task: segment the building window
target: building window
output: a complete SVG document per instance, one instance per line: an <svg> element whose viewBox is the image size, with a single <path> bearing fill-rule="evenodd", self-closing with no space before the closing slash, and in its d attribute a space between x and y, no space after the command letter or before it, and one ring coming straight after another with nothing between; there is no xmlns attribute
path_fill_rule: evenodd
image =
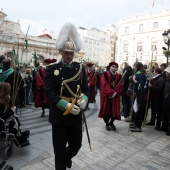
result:
<svg viewBox="0 0 170 170"><path fill-rule="evenodd" d="M154 42L151 46L151 51L157 51L157 46Z"/></svg>
<svg viewBox="0 0 170 170"><path fill-rule="evenodd" d="M137 46L137 51L143 51L143 44L141 43L140 42Z"/></svg>
<svg viewBox="0 0 170 170"><path fill-rule="evenodd" d="M123 46L123 50L124 52L128 52L128 44L124 44Z"/></svg>
<svg viewBox="0 0 170 170"><path fill-rule="evenodd" d="M125 34L128 34L129 32L129 27L125 27Z"/></svg>
<svg viewBox="0 0 170 170"><path fill-rule="evenodd" d="M153 29L157 29L158 27L158 22L154 22L153 25Z"/></svg>
<svg viewBox="0 0 170 170"><path fill-rule="evenodd" d="M143 30L143 24L140 24L139 27L139 32L142 32Z"/></svg>

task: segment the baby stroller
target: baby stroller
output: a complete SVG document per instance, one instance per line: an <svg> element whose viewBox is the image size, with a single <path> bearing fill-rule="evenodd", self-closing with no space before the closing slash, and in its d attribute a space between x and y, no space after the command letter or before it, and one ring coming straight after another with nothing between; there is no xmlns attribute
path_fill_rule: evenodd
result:
<svg viewBox="0 0 170 170"><path fill-rule="evenodd" d="M0 141L5 141L7 146L6 147L4 153L6 159L8 159L12 154L13 146L15 142L15 145L19 147L23 147L29 145L29 141L27 140L21 144L20 143L17 139L14 134L10 133L9 134L9 130L6 125L4 120L0 118ZM29 133L28 131L27 133Z"/></svg>

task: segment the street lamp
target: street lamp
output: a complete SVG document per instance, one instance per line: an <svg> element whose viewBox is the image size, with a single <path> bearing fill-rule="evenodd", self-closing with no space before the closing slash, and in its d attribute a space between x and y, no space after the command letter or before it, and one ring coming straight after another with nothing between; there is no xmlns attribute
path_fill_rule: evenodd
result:
<svg viewBox="0 0 170 170"><path fill-rule="evenodd" d="M169 54L170 40L170 28L168 31L164 31L164 33L162 35L164 43L167 45L168 49L167 49L164 47L162 47L163 50L167 50L167 53L164 53L167 58L167 67L168 65L169 58L170 52Z"/></svg>

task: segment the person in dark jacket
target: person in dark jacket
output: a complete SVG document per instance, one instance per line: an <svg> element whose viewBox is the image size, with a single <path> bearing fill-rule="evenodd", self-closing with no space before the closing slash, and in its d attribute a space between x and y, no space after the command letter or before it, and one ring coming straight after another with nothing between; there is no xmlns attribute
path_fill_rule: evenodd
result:
<svg viewBox="0 0 170 170"><path fill-rule="evenodd" d="M143 64L139 62L135 64L136 68L136 72L134 76L133 77L133 81L135 84L134 90L136 94L136 98L135 96L133 105L134 115L134 128L131 129L131 132L142 132L141 127L144 117L145 110L146 106L146 102L145 100L146 94L144 86L145 86L146 80L147 79L145 73L144 75L144 71Z"/></svg>
<svg viewBox="0 0 170 170"><path fill-rule="evenodd" d="M156 124L155 129L158 130L160 129L161 121L162 108L163 98L163 93L165 85L165 80L163 76L161 75L162 71L160 68L155 68L154 73L154 77L153 77L148 85L150 89L150 93L151 109L151 118L150 122L145 125L155 125L155 120L156 120ZM156 116L157 117L157 121L156 118Z"/></svg>
<svg viewBox="0 0 170 170"><path fill-rule="evenodd" d="M28 67L28 69L26 69L25 75L26 89L26 105L31 105L30 102L30 93L32 85L33 79L32 74L31 76L31 71Z"/></svg>
<svg viewBox="0 0 170 170"><path fill-rule="evenodd" d="M166 63L162 63L160 66L161 70L162 70L162 74L161 74L164 78L165 80L166 78L166 73L165 69L167 68L167 64Z"/></svg>
<svg viewBox="0 0 170 170"><path fill-rule="evenodd" d="M168 66L165 70L166 74L166 78L165 89L163 95L163 114L162 118L163 116L163 121L161 129L162 131L166 131L166 135L169 136L170 136L170 66Z"/></svg>
<svg viewBox="0 0 170 170"><path fill-rule="evenodd" d="M129 116L129 114L131 106L131 100L130 96L127 95L127 92L129 85L130 82L129 77L132 76L133 72L133 70L131 66L126 66L123 71L123 74L126 70L126 73L124 77L124 83L122 93L122 99L123 111L123 115L125 119L125 121L129 122L130 121Z"/></svg>
<svg viewBox="0 0 170 170"><path fill-rule="evenodd" d="M72 159L78 152L81 147L82 143L82 111L86 106L88 101L89 91L88 84L86 76L85 69L82 64L73 61L74 56L74 52L78 52L81 48L81 41L78 33L76 28L73 24L69 23L64 25L59 34L57 39L56 46L62 56L62 60L58 63L47 66L46 70L45 85L45 92L46 96L50 103L49 121L52 125L52 131L53 143L55 158L55 170L66 170L66 167L71 169L72 163Z"/></svg>

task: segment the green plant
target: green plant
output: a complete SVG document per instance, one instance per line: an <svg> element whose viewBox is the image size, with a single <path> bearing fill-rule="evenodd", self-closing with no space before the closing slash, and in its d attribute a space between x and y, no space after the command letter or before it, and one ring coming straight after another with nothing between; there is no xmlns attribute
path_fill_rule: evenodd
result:
<svg viewBox="0 0 170 170"><path fill-rule="evenodd" d="M163 54L166 56L169 56L170 55L170 51L168 50L163 50Z"/></svg>

